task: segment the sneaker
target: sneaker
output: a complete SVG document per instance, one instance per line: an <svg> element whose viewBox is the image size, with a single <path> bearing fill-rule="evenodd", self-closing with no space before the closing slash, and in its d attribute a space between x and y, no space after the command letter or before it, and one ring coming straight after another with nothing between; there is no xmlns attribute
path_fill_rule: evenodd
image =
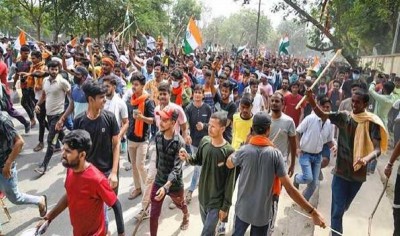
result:
<svg viewBox="0 0 400 236"><path fill-rule="evenodd" d="M34 171L40 174L40 175L44 175L47 170L47 168L42 165L40 166L37 168L36 167Z"/></svg>
<svg viewBox="0 0 400 236"><path fill-rule="evenodd" d="M120 153L126 153L127 151L127 142L125 141L126 142L121 142L121 146Z"/></svg>
<svg viewBox="0 0 400 236"><path fill-rule="evenodd" d="M225 235L226 233L225 223L221 222L217 227L218 227L217 230L217 235Z"/></svg>
<svg viewBox="0 0 400 236"><path fill-rule="evenodd" d="M297 174L295 174L293 181L293 186L297 189L299 189L299 185L296 181L296 178Z"/></svg>
<svg viewBox="0 0 400 236"><path fill-rule="evenodd" d="M176 206L174 202L171 202L169 205L169 209L171 209L171 210L176 208Z"/></svg>
<svg viewBox="0 0 400 236"><path fill-rule="evenodd" d="M192 199L192 191L188 191L185 197L186 203L188 205L189 205Z"/></svg>
<svg viewBox="0 0 400 236"><path fill-rule="evenodd" d="M42 150L44 147L44 143L43 142L39 142L35 148L33 150L34 152L38 152Z"/></svg>
<svg viewBox="0 0 400 236"><path fill-rule="evenodd" d="M138 221L139 221L149 218L149 209L145 210L146 209L141 209L141 210L134 218Z"/></svg>
<svg viewBox="0 0 400 236"><path fill-rule="evenodd" d="M25 134L29 134L31 129L31 126L29 122L25 125Z"/></svg>

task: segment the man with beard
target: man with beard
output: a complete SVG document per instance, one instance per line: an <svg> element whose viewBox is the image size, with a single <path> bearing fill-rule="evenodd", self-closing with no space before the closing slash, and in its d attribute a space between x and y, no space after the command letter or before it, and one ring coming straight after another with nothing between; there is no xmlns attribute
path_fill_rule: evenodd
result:
<svg viewBox="0 0 400 236"><path fill-rule="evenodd" d="M224 135L225 140L227 140L230 144L232 141L232 129L233 117L237 110L237 109L236 105L234 101L230 101L230 96L232 93L232 86L229 81L224 81L220 86L219 90L220 92L220 96L217 96L217 101L215 104L216 111L223 111L227 112L227 117L228 119L226 128L223 135Z"/></svg>
<svg viewBox="0 0 400 236"><path fill-rule="evenodd" d="M277 92L282 94L283 96L284 97L292 93L288 90L289 88L289 79L285 77L285 78L282 79L281 89L276 91Z"/></svg>
<svg viewBox="0 0 400 236"><path fill-rule="evenodd" d="M104 203L113 208L117 226L118 235L124 235L124 228L123 213L121 205L117 197L111 188L105 176L92 164L87 162L86 158L92 147L92 142L88 131L78 129L70 132L63 140L64 146L64 150L62 156L62 165L67 168L67 173L65 183L66 192L61 198L53 209L44 216L44 220L37 225L38 230L43 229L38 233L43 234L51 222L68 207L69 213L74 235L106 235L106 224L104 218Z"/></svg>
<svg viewBox="0 0 400 236"><path fill-rule="evenodd" d="M241 98L240 102L239 109L240 112L236 113L233 117L233 124L232 126L233 130L232 147L236 150L237 150L241 147L240 146L244 144L250 132L252 124L252 119L253 115L251 111L252 109L252 99L250 95L246 94Z"/></svg>
<svg viewBox="0 0 400 236"><path fill-rule="evenodd" d="M64 110L64 106L65 98L67 95L70 105L67 110L69 113L72 108L71 87L68 81L63 78L59 72L60 64L59 62L54 60L48 63L49 76L44 79L43 84L43 91L42 95L40 99L37 103L35 109L36 113L40 113L40 108L43 103L45 103L46 114L49 128L49 132L47 138L47 148L46 153L42 164L34 170L41 175L45 174L47 170L50 160L54 152L54 141L57 141L57 135L60 142L63 138L64 134L63 130L59 130L59 125L56 123L60 123L64 124L66 116L63 116Z"/></svg>
<svg viewBox="0 0 400 236"><path fill-rule="evenodd" d="M289 177L293 176L296 156L296 134L295 125L293 119L282 112L283 106L283 98L282 94L276 92L272 95L270 100L271 116L271 125L269 137L273 141L276 148L280 150L282 154L285 166L287 169ZM279 181L274 189L273 195L272 214L272 221L269 227L269 235L271 235L274 229L274 224L276 219L276 215L278 210L278 204L280 192L280 185ZM291 157L288 164L288 159L289 153Z"/></svg>
<svg viewBox="0 0 400 236"><path fill-rule="evenodd" d="M161 70L162 65L160 63L156 63L154 67L154 78L147 81L144 87L144 90L150 95L150 99L153 100L156 106L159 105L159 96L158 87L160 84L160 83L164 81Z"/></svg>
<svg viewBox="0 0 400 236"><path fill-rule="evenodd" d="M113 72L115 64L114 60L109 57L104 57L101 62L102 62L102 64L101 68L102 74L100 78L98 80L101 85L103 83L103 79L104 77L109 75L114 76L117 82L116 92L121 95L122 95L123 91L122 79L115 75Z"/></svg>

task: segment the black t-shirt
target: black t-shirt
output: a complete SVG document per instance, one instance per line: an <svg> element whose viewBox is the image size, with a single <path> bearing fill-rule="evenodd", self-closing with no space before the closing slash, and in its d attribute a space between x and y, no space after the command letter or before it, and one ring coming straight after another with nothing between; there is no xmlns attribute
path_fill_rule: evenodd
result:
<svg viewBox="0 0 400 236"><path fill-rule="evenodd" d="M212 113L211 108L209 105L203 102L202 106L198 107L197 107L193 105L195 104L191 103L185 108L185 112L189 126L192 141L192 145L196 147L198 147L199 144L202 138L208 134L208 132L207 125L204 125L204 127L202 131L197 130L196 125L198 122L202 122L203 124L208 124L210 118Z"/></svg>
<svg viewBox="0 0 400 236"><path fill-rule="evenodd" d="M102 110L100 115L96 120L91 120L87 117L86 112L82 112L76 117L74 121L74 125L73 129L81 129L85 130L90 134L92 141L92 148L87 156L87 160L93 164L98 169L103 172L107 172L112 169L113 161L113 154L112 141L112 137L119 134L119 127L116 119L114 114L106 110Z"/></svg>
<svg viewBox="0 0 400 236"><path fill-rule="evenodd" d="M233 115L236 113L237 109L235 102L231 101L227 103L223 103L219 96L215 106L216 111L224 111L228 113L227 116L228 120L230 120L230 125L227 127L226 128L223 134L224 139L228 141L230 144L232 141L232 127Z"/></svg>
<svg viewBox="0 0 400 236"><path fill-rule="evenodd" d="M139 106L133 106L129 100L126 104L127 104L128 112L129 127L127 132L127 136L128 140L135 142L143 142L148 140L150 135L150 125L144 122L143 129L143 136L139 137L134 134L135 124L135 120L133 117L133 110L137 110ZM145 117L154 118L154 102L148 98L145 101L144 115Z"/></svg>
<svg viewBox="0 0 400 236"><path fill-rule="evenodd" d="M3 168L5 163L8 158L9 155L12 151L12 149L14 145L14 140L17 135L18 135L17 131L14 127L13 123L7 116L3 115L0 110L0 168Z"/></svg>

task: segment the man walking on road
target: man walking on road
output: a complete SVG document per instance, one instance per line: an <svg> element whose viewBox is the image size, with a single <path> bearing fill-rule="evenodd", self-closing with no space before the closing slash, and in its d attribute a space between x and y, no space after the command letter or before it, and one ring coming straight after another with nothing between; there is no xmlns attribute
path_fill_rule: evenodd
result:
<svg viewBox="0 0 400 236"><path fill-rule="evenodd" d="M179 149L186 147L183 139L179 134L175 133L175 123L177 122L179 114L174 108L167 107L157 113L160 117L160 124L159 126L160 132L156 134L155 140L156 144L156 151L157 155L156 164L157 172L151 193L150 229L150 236L157 236L158 225L158 221L161 211L163 202L166 195L169 195L177 207L182 210L183 218L180 228L182 230L187 230L189 223L189 215L186 203L184 197L184 192L182 172L182 162L179 157Z"/></svg>
<svg viewBox="0 0 400 236"><path fill-rule="evenodd" d="M92 164L86 161L87 155L92 147L92 142L88 131L78 129L72 131L63 139L64 147L62 163L67 169L65 184L66 193L61 198L53 209L45 216L43 221L38 224L37 228L39 228L45 223L49 224L61 213L68 207L69 213L74 235L96 235L103 236L107 234L106 225L104 215L104 203L113 208L117 226L118 236L124 236L124 224L122 207L117 197L108 182L105 176Z"/></svg>
<svg viewBox="0 0 400 236"><path fill-rule="evenodd" d="M202 236L214 236L218 221L222 221L227 217L228 211L232 203L232 196L234 188L234 171L227 168L225 165L227 159L234 151L233 147L223 138L223 133L226 127L227 119L226 112L216 112L211 115L208 127L208 136L204 137L200 143L199 148L195 156L191 157L189 155L184 149L181 149L180 155L181 159L187 161L193 165L202 165L202 170L199 182L199 198L200 212L203 224Z"/></svg>
<svg viewBox="0 0 400 236"><path fill-rule="evenodd" d="M17 165L15 161L22 148L24 144L24 140L22 138L17 132L11 120L0 111L0 170L1 168L0 177L0 191L5 194L8 199L13 203L18 205L33 204L39 207L40 216L43 217L47 212L47 200L46 196L35 196L19 192L18 185L18 181L16 165Z"/></svg>
<svg viewBox="0 0 400 236"><path fill-rule="evenodd" d="M325 221L317 210L303 198L299 192L293 187L287 174L283 158L281 153L268 138L271 124L271 117L264 112L259 112L253 118L253 122L252 126L253 134L250 138L249 143L243 146L236 152L234 156L229 157L226 163L228 168L241 167L241 172L239 178L239 186L235 212L236 216L235 223L234 236L244 236L249 225L251 225L251 230L250 234L256 236L266 236L268 231L271 217L271 210L273 202L272 195L273 188L277 188L275 179L278 177L280 181L287 191L290 197L311 215L315 224L325 227Z"/></svg>
<svg viewBox="0 0 400 236"><path fill-rule="evenodd" d="M368 105L369 95L363 90L356 90L352 95L352 113L341 112L331 113L325 113L317 105L313 97L312 90L307 90L307 98L316 115L323 119L329 118L332 124L336 125L339 129L337 158L335 167L333 171L332 190L331 217L331 228L341 233L343 232L342 217L349 207L362 185L366 180L367 168L367 164L378 157L383 152L387 150L388 140L388 135L384 125L380 118L373 114L365 111ZM333 236L339 235L332 232Z"/></svg>

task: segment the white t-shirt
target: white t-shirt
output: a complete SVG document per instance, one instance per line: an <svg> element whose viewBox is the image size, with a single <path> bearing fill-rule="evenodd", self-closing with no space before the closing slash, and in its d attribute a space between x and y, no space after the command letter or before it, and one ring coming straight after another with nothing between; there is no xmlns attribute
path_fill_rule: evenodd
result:
<svg viewBox="0 0 400 236"><path fill-rule="evenodd" d="M122 125L122 119L128 118L128 112L126 103L116 94L114 94L113 98L110 100L106 98L106 102L104 106L104 109L109 111L115 115L118 125L120 128Z"/></svg>
<svg viewBox="0 0 400 236"><path fill-rule="evenodd" d="M155 39L151 36L147 37L145 37L146 41L146 47L152 50L156 49L155 48L155 43L156 43Z"/></svg>
<svg viewBox="0 0 400 236"><path fill-rule="evenodd" d="M253 115L259 112L265 110L263 109L264 105L264 101L263 98L261 94L257 93L253 100L252 113Z"/></svg>

